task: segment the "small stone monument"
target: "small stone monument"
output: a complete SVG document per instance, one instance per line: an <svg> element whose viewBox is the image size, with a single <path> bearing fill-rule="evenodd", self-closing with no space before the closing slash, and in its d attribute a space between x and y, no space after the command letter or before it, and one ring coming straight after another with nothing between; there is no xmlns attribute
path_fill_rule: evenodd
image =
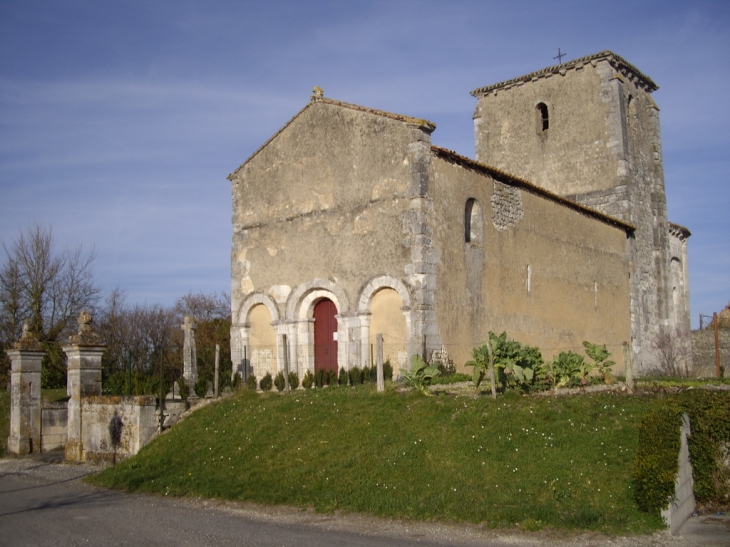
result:
<svg viewBox="0 0 730 547"><path fill-rule="evenodd" d="M195 386L198 378L197 371L197 363L195 339L195 331L197 326L192 316L186 315L184 318L184 322L181 328L184 333L183 360L184 367L183 374L185 382L189 389L189 398L196 399Z"/></svg>

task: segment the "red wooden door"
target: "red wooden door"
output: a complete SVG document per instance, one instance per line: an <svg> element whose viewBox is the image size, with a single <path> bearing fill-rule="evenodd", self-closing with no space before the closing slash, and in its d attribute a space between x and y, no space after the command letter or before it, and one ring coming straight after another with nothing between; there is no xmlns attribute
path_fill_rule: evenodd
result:
<svg viewBox="0 0 730 547"><path fill-rule="evenodd" d="M315 353L315 371L322 370L328 371L332 370L338 372L337 353L338 343L336 339L337 331L337 320L335 317L337 310L333 302L328 299L322 299L314 306L314 331Z"/></svg>

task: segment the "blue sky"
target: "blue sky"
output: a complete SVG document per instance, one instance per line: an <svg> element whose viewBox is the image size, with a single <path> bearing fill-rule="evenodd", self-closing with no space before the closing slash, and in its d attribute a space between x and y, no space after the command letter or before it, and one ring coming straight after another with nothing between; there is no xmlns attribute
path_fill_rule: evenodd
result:
<svg viewBox="0 0 730 547"><path fill-rule="evenodd" d="M105 292L118 285L127 292L129 302L169 304L187 291L229 291L230 187L226 177L308 101L313 86L320 85L328 97L435 121L434 144L474 157L471 90L552 65L559 46L571 59L610 49L639 68L661 86L653 95L660 107L669 219L690 228L690 282L693 326L700 314L721 310L730 300L730 100L730 2L616 1L491 2L487 1L270 1L266 2L222 1L0 1L0 240L9 245L22 227L38 222L52 227L60 248L79 244L96 249L95 274Z"/></svg>

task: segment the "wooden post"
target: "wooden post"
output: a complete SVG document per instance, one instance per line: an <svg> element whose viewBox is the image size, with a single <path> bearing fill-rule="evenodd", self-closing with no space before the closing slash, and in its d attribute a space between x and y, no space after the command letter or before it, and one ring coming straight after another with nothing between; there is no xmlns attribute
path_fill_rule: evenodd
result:
<svg viewBox="0 0 730 547"><path fill-rule="evenodd" d="M492 349L490 340L488 340L486 345L487 345L488 354L489 360L489 372L491 384L492 397L496 400L496 382L494 368L493 350Z"/></svg>
<svg viewBox="0 0 730 547"><path fill-rule="evenodd" d="M422 355L424 362L428 363L427 352L427 339L426 334L422 334ZM410 364L409 362L409 366L410 368Z"/></svg>
<svg viewBox="0 0 730 547"><path fill-rule="evenodd" d="M715 348L716 375L719 379L722 375L720 362L719 339L719 332L718 317L716 312L714 312L713 316L714 334Z"/></svg>
<svg viewBox="0 0 730 547"><path fill-rule="evenodd" d="M247 347L248 346L244 345L243 350L243 365L242 378L244 385L247 384L249 368L247 356Z"/></svg>
<svg viewBox="0 0 730 547"><path fill-rule="evenodd" d="M628 342L623 342L623 353L625 368L625 379L626 385L629 391L633 392L634 388L633 371L633 365L631 351L630 346Z"/></svg>
<svg viewBox="0 0 730 547"><path fill-rule="evenodd" d="M383 338L382 334L376 334L377 359L376 357L377 375L377 392L384 392L384 383L383 360Z"/></svg>
<svg viewBox="0 0 730 547"><path fill-rule="evenodd" d="M290 393L289 374L288 351L287 335L285 334L283 335L284 369L285 391L288 395Z"/></svg>
<svg viewBox="0 0 730 547"><path fill-rule="evenodd" d="M215 366L214 389L214 398L218 399L219 391L219 368L220 348L219 344L216 344L215 349Z"/></svg>

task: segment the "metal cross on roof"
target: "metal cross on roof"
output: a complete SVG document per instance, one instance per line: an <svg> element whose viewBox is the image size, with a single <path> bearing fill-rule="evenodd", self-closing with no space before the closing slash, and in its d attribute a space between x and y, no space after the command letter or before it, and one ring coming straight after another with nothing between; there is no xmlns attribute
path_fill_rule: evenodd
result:
<svg viewBox="0 0 730 547"><path fill-rule="evenodd" d="M552 58L554 59L558 59L560 65L561 63L562 65L562 57L568 55L566 54L561 52L560 47L558 50L558 55Z"/></svg>

